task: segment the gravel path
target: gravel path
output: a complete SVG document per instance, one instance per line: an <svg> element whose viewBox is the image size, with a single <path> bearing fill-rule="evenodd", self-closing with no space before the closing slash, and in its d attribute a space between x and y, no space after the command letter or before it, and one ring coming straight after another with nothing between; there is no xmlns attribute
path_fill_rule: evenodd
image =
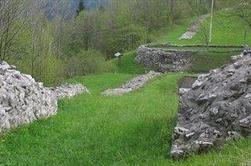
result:
<svg viewBox="0 0 251 166"><path fill-rule="evenodd" d="M144 86L144 84L148 82L150 80L161 75L162 74L157 72L151 71L149 73L141 75L138 76L129 81L125 84L118 88L112 89L108 89L102 93L102 95L107 96L122 96L124 94L131 92L140 88Z"/></svg>
<svg viewBox="0 0 251 166"><path fill-rule="evenodd" d="M194 23L193 21L192 25L188 28L187 32L186 32L178 39L181 40L185 39L187 40L191 39L196 35L200 28L202 24L210 15L211 14L208 14L200 16Z"/></svg>

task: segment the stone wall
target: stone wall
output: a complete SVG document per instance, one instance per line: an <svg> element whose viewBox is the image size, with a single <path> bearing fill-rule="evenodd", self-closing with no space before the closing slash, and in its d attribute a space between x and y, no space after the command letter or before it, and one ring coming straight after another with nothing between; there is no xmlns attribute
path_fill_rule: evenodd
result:
<svg viewBox="0 0 251 166"><path fill-rule="evenodd" d="M251 132L251 58L251 54L243 55L238 58L235 57L235 60L232 64L226 65L221 68L210 71L210 73L200 75L191 87L182 87L179 89L180 99L177 125L174 130L171 154L175 159L184 157L190 154L196 153L207 152L209 149L222 147L226 141L240 139L238 138L247 137Z"/></svg>
<svg viewBox="0 0 251 166"><path fill-rule="evenodd" d="M90 94L89 90L84 86L81 84L71 85L73 84L64 84L60 86L59 87L53 88L52 89L57 97L59 99L66 98L70 98L80 94L87 93L85 94Z"/></svg>
<svg viewBox="0 0 251 166"><path fill-rule="evenodd" d="M143 87L147 82L161 75L162 74L157 72L151 71L149 73L143 74L136 77L132 79L126 83L121 86L121 87L113 89L108 89L103 92L102 91L102 95L107 96L120 96L127 93L131 92Z"/></svg>
<svg viewBox="0 0 251 166"><path fill-rule="evenodd" d="M29 75L23 74L16 70L14 66L10 66L5 62L0 62L0 134L12 128L35 121L35 120L44 119L54 115L57 113L57 102L58 98L67 97L71 97L78 94L88 91L85 87L77 86L62 86L53 90L49 88L44 87L42 83L37 82ZM60 91L64 91L61 94Z"/></svg>
<svg viewBox="0 0 251 166"><path fill-rule="evenodd" d="M160 72L171 72L184 71L188 70L191 66L191 60L192 52L186 51L168 51L160 48L156 48L145 45L143 45L138 48L137 52L137 56L135 59L136 62L143 65L144 67L153 69L154 70Z"/></svg>
<svg viewBox="0 0 251 166"><path fill-rule="evenodd" d="M30 75L26 75L21 73L14 68L16 67L11 66L4 62L0 62L0 133L1 133L11 128L14 128L23 124L29 123L35 120L46 118L56 114L57 110L57 99L53 92L49 89L44 87L42 83L35 82L35 81Z"/></svg>

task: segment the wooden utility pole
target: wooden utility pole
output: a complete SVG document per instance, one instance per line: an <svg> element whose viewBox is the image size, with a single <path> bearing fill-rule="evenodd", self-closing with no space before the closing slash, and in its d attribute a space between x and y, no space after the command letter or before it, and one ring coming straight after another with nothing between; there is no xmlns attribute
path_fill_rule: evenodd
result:
<svg viewBox="0 0 251 166"><path fill-rule="evenodd" d="M214 6L214 0L212 0L211 11L211 17L210 26L209 39L209 43L213 42L212 41L212 34L213 24L213 20Z"/></svg>

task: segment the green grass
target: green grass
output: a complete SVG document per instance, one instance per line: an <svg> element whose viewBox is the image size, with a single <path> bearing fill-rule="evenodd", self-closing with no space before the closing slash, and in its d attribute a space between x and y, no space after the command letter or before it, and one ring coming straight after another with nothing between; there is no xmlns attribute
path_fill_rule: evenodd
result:
<svg viewBox="0 0 251 166"><path fill-rule="evenodd" d="M235 53L221 53L203 52L197 52L199 53L195 53L192 58L192 64L193 64L190 70L189 71L193 73L201 73L208 72L208 71L222 66L230 61L231 57L232 56L237 54Z"/></svg>
<svg viewBox="0 0 251 166"><path fill-rule="evenodd" d="M245 29L247 32L247 42L250 46L251 44L251 27L249 27L247 23L239 18L239 17L235 15L235 11L231 10L225 10L221 11L217 11L214 16L213 28L212 41L211 45L240 45L245 43L244 39L244 35ZM205 44L203 36L205 36L202 34L209 34L209 24L210 18L207 19L202 26L202 27L198 33L197 33L193 39L189 40L179 40L179 38L183 33L187 31L187 29L190 25L196 18L193 19L184 21L182 24L176 26L168 32L162 38L161 37L159 42L164 43L168 42L168 43L184 45L195 44Z"/></svg>
<svg viewBox="0 0 251 166"><path fill-rule="evenodd" d="M121 61L122 62L118 63L118 59L114 59L113 62L116 66L117 67L116 72L120 73L133 74L141 74L145 72L145 70L143 66L137 64L134 59L135 59L136 55L137 55L136 51L130 51L132 52L125 53L121 59Z"/></svg>
<svg viewBox="0 0 251 166"><path fill-rule="evenodd" d="M224 10L222 11L218 11L215 13L214 20L213 32L212 45L235 45L239 46L245 43L244 39L244 35L245 29L247 32L247 43L251 46L251 27L248 26L246 22L242 20L237 16L236 16L234 11L230 10ZM200 30L193 39L189 40L179 40L179 37L186 31L189 26L196 18L190 20L186 20L179 25L177 25L167 32L157 43L166 43L182 45L205 44L203 36L204 33L209 34L209 24L210 18L207 19ZM235 52L231 53L220 53L204 52L196 53L193 58L193 68L189 71L197 73L206 72L212 69L217 68L229 62L231 58L231 56L239 54Z"/></svg>
<svg viewBox="0 0 251 166"><path fill-rule="evenodd" d="M189 18L185 19L178 24L172 26L171 28L167 29L164 35L161 35L163 36L158 38L160 39L158 39L153 43L165 43L180 44L178 39L179 39L182 34L187 31L188 27L192 24L191 23L197 19L197 17L193 17L195 18Z"/></svg>
<svg viewBox="0 0 251 166"><path fill-rule="evenodd" d="M122 74L107 74L78 78L71 81L86 84L90 89L93 95L81 95L70 100L64 100L60 102L58 114L47 120L39 121L23 127L13 130L1 138L0 150L1 158L0 164L5 165L185 165L236 165L242 161L249 160L251 156L251 139L244 140L227 147L222 152L212 152L206 155L192 157L185 161L175 162L169 158L169 154L172 131L175 125L178 100L176 94L177 82L184 74L166 74L159 78L152 81L142 89L121 97L104 97L100 96L100 92L104 89L117 86L134 75Z"/></svg>
<svg viewBox="0 0 251 166"><path fill-rule="evenodd" d="M9 165L30 165L34 166L53 165L78 165L100 165L104 166L117 165L141 165L164 166L168 165L175 166L233 166L250 163L251 153L251 138L241 140L237 142L233 142L226 145L221 151L212 151L206 154L190 156L187 160L173 161L169 156L172 132L175 125L178 107L177 84L178 80L187 74L181 73L167 73L147 84L144 88L120 97L104 97L99 94L107 88L117 87L137 74L145 73L145 69L134 62L135 52L126 53L122 59L121 64L117 66L115 73L108 73L83 77L78 77L68 81L72 83L81 83L87 86L92 95L80 95L70 100L67 99L60 101L58 114L46 120L42 120L13 130L4 135L0 140L0 165L8 166ZM230 54L198 54L194 60L193 72L207 71L228 61ZM185 26L180 26L175 29L173 33L168 33L162 40L168 40L176 44L184 41L177 41L176 36L178 37L185 28ZM118 63L115 59L112 63ZM240 43L242 39L237 39ZM198 39L194 38L194 42Z"/></svg>

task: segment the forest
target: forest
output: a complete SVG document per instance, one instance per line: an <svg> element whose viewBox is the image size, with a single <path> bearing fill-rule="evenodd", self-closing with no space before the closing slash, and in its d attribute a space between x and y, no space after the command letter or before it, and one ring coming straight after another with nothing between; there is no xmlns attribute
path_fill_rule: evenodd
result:
<svg viewBox="0 0 251 166"><path fill-rule="evenodd" d="M184 21L209 12L211 4L211 0L125 0L120 0L96 1L95 6L90 6L84 1L76 1L60 0L0 0L0 54L1 60L4 60L16 66L22 71L29 74L48 85L54 85L59 83L74 76L80 76L115 70L113 64L106 62L113 58L116 52L124 53L128 51L133 50L143 43L150 43L156 41L159 37ZM236 3L236 10L244 5L246 10L242 10L241 17L250 23L250 2L229 0L217 0L215 4L216 11L231 6Z"/></svg>

